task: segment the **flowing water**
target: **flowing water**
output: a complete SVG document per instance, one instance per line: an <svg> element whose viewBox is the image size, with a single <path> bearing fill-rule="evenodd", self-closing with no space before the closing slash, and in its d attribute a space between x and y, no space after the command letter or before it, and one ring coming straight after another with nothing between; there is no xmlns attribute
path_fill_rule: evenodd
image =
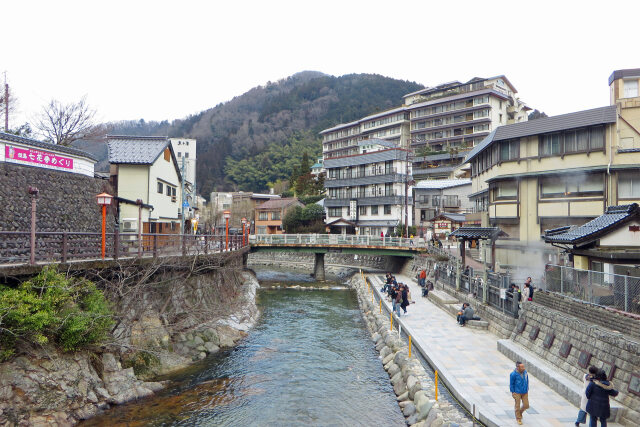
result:
<svg viewBox="0 0 640 427"><path fill-rule="evenodd" d="M258 291L258 305L262 313L260 321L236 348L208 358L188 371L173 377L171 386L152 398L114 408L103 415L88 421L82 425L114 426L118 425L193 426L369 425L402 426L406 424L397 404L389 379L380 362L360 313L355 292L343 287L330 286L327 290L305 290L285 288ZM305 287L321 285L308 280L307 276L270 271L258 271L258 278L265 286L294 285Z"/></svg>

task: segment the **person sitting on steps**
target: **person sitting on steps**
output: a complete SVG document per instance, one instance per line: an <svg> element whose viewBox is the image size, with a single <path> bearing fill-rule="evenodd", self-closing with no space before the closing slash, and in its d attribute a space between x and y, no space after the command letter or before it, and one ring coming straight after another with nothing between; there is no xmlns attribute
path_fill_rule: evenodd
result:
<svg viewBox="0 0 640 427"><path fill-rule="evenodd" d="M473 320L474 316L474 311L472 307L471 307L469 303L465 303L463 304L464 308L464 311L463 309L462 314L459 319L460 326L464 327L467 321L469 320Z"/></svg>

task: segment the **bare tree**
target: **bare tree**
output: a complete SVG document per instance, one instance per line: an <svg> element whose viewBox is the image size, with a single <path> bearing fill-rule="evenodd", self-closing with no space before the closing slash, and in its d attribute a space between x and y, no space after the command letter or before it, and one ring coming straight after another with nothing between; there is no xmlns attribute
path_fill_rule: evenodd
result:
<svg viewBox="0 0 640 427"><path fill-rule="evenodd" d="M64 104L57 100L52 100L43 108L41 113L36 119L34 125L46 139L53 143L61 145L68 146L74 141L82 139L92 139L104 135L105 131L103 126L95 124L94 119L96 112L86 103L86 96L81 98L79 102L72 102L68 104Z"/></svg>

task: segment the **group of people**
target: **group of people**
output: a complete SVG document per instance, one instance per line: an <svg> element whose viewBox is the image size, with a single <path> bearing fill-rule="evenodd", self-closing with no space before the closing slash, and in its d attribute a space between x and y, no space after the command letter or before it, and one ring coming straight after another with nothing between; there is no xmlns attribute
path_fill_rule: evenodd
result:
<svg viewBox="0 0 640 427"><path fill-rule="evenodd" d="M474 317L474 311L472 307L471 307L469 303L465 302L462 306L460 310L457 314L457 321L461 327L465 326L467 321L472 320L478 319Z"/></svg>
<svg viewBox="0 0 640 427"><path fill-rule="evenodd" d="M513 294L514 298L519 302L523 301L528 302L533 301L534 293L534 288L531 277L527 277L522 290L521 288L513 282L508 290L509 293Z"/></svg>
<svg viewBox="0 0 640 427"><path fill-rule="evenodd" d="M407 284L398 283L394 275L387 272L386 278L386 282L382 289L382 292L386 292L392 304L392 308L399 318L401 314L401 308L404 315L408 315L407 311L407 307L412 303L410 290Z"/></svg>
<svg viewBox="0 0 640 427"><path fill-rule="evenodd" d="M590 427L596 427L599 420L602 427L607 427L607 420L610 416L610 404L609 400L610 396L616 397L619 393L608 379L605 371L594 366L590 366L587 373L583 376L584 384L579 413L574 425L577 427L581 424L586 423L586 415L589 414L590 418ZM514 370L510 376L510 390L515 402L515 416L519 425L523 424L522 420L523 414L529 407L528 395L529 387L529 381L528 374L523 363L518 361Z"/></svg>

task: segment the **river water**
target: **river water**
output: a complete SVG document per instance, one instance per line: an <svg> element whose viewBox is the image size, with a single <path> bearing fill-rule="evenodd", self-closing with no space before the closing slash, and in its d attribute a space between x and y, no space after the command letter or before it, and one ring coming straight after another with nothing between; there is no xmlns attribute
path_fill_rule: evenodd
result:
<svg viewBox="0 0 640 427"><path fill-rule="evenodd" d="M258 305L262 313L258 323L235 349L220 353L171 378L172 382L167 389L148 399L114 408L103 415L88 421L82 425L114 426L118 425L197 426L367 425L402 426L406 424L397 404L389 379L380 362L359 310L355 291L335 285L323 290L291 289L292 285L306 288L319 285L309 280L307 275L270 271L258 271L259 282L267 287L281 285L281 289L265 289L258 292Z"/></svg>

